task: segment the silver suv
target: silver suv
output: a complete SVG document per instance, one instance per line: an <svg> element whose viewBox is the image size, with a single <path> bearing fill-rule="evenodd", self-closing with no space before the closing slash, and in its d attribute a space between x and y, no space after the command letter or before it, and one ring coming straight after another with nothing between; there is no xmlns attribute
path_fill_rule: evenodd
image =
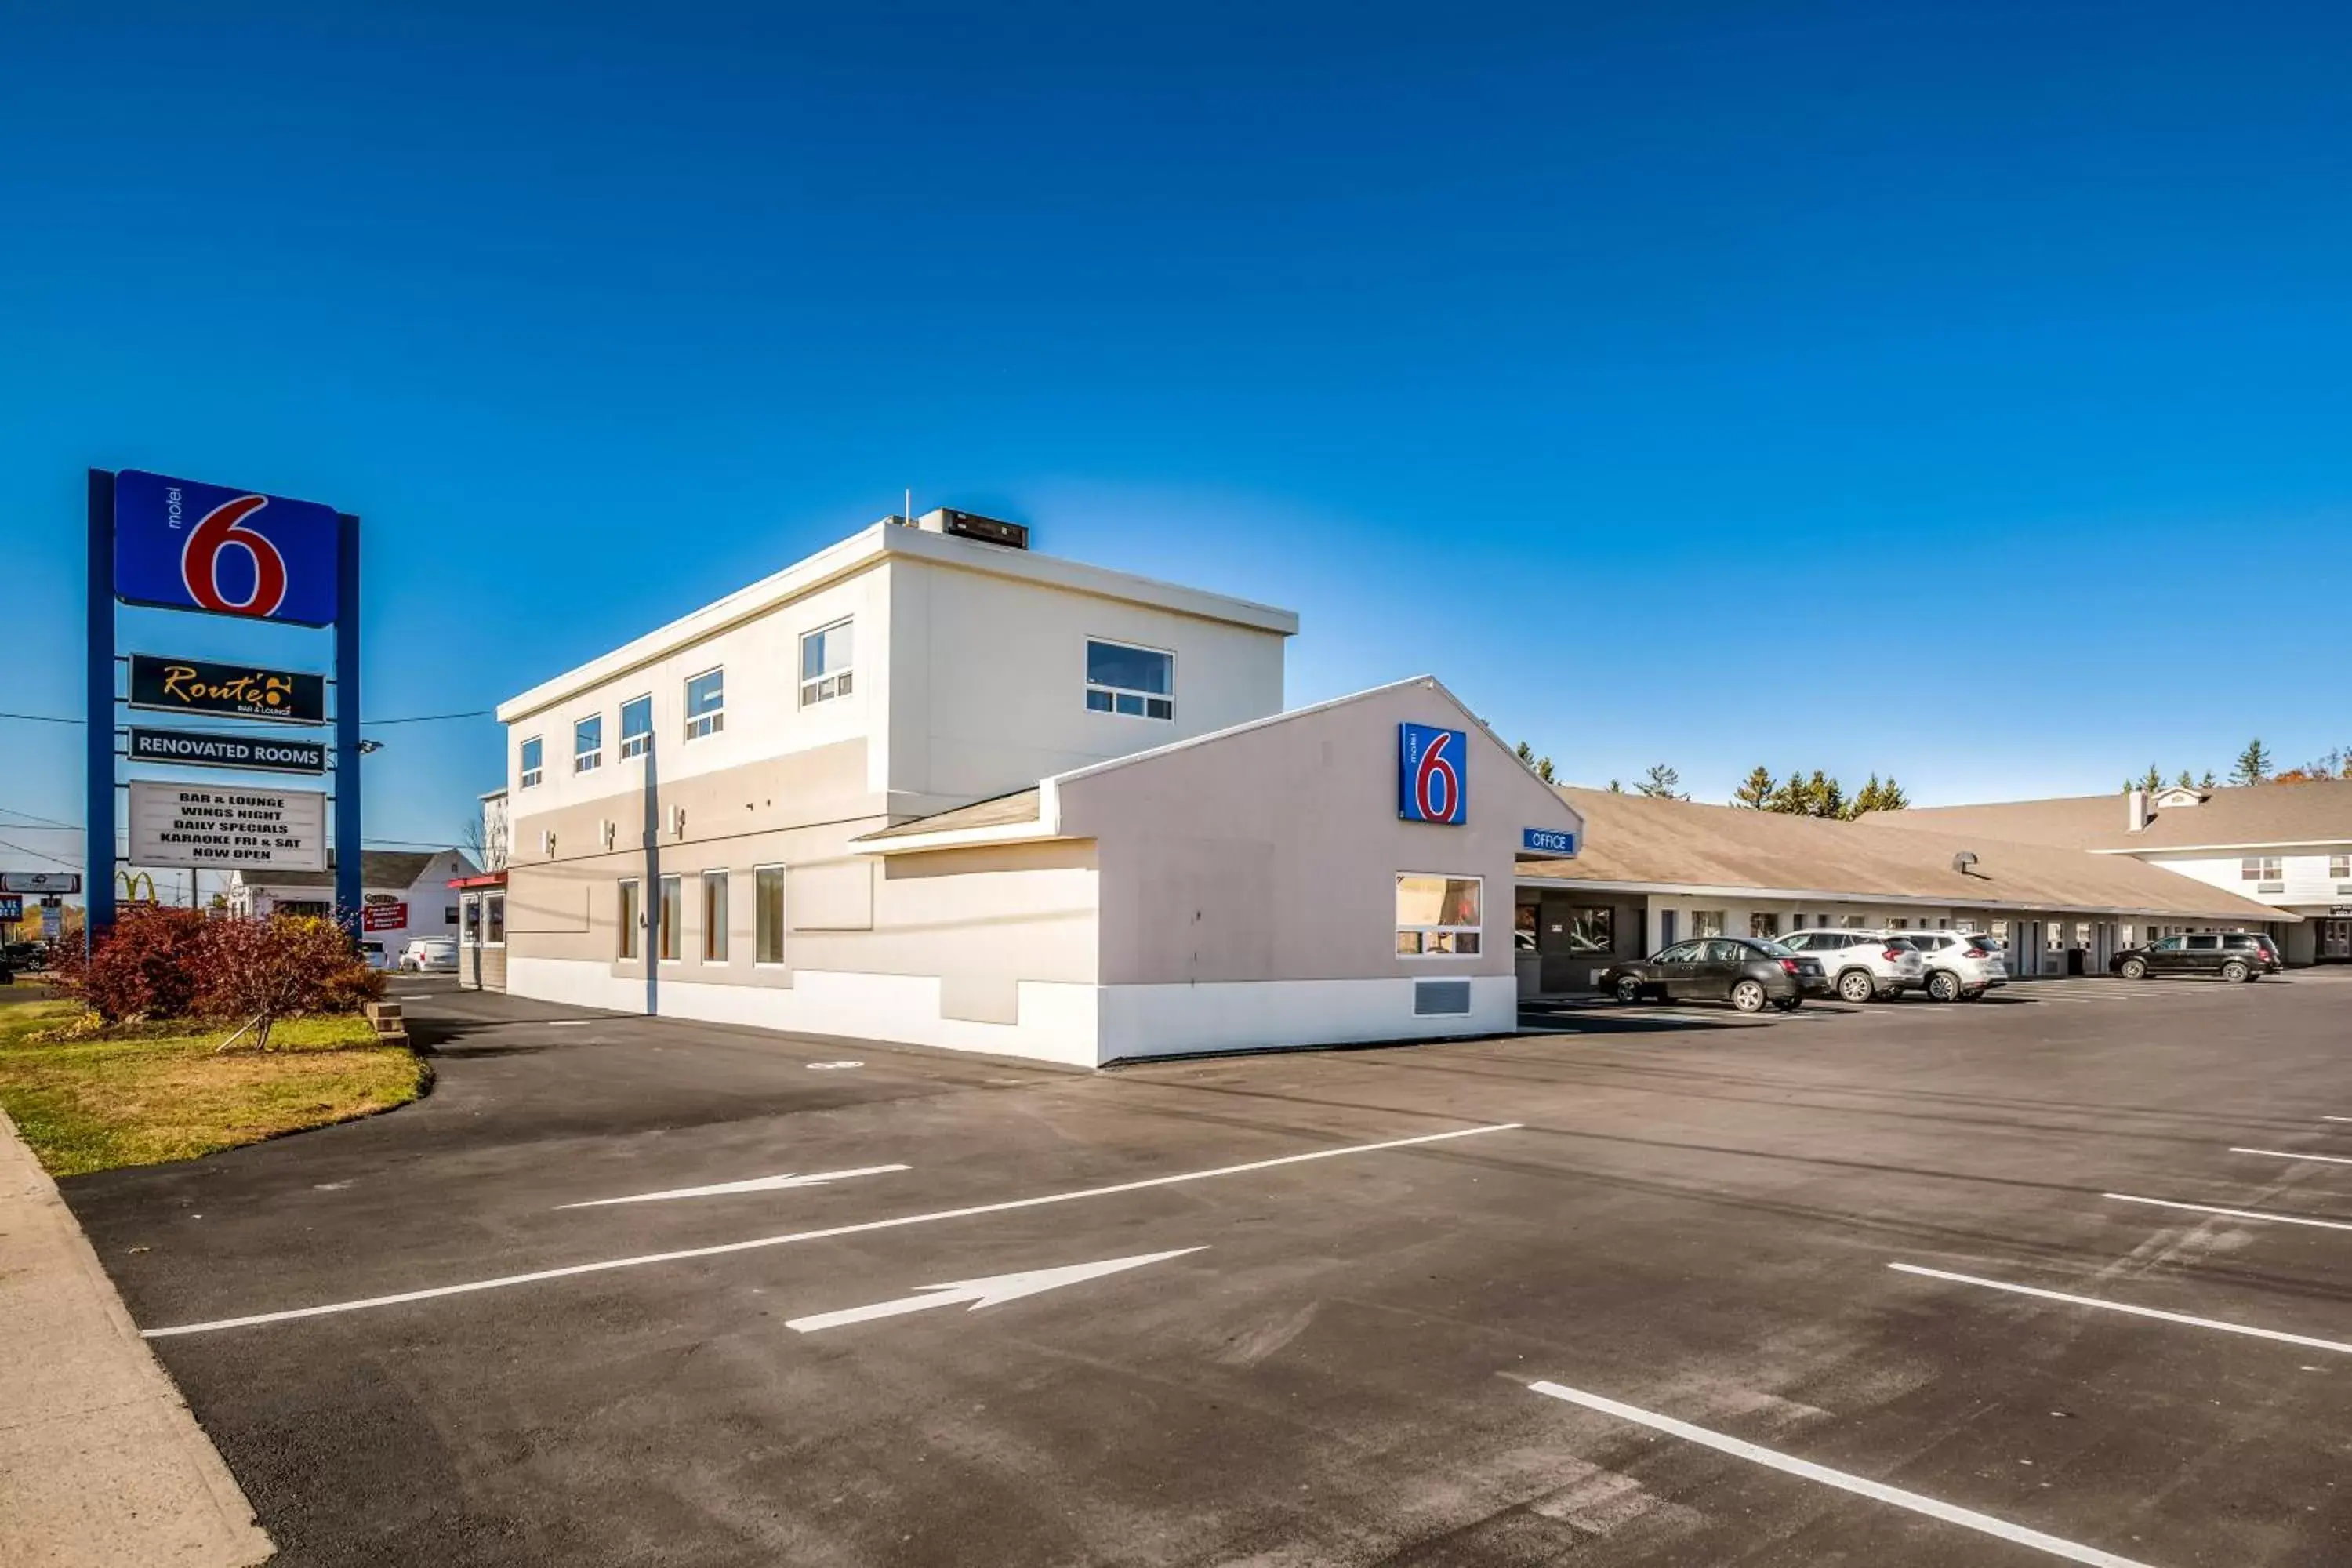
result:
<svg viewBox="0 0 2352 1568"><path fill-rule="evenodd" d="M1933 1001L1980 1000L1990 988L2007 984L2006 960L2000 942L1984 933L1937 930L1908 932L1911 942L1922 951L1926 970L1925 992Z"/></svg>
<svg viewBox="0 0 2352 1568"><path fill-rule="evenodd" d="M1833 929L1799 931L1780 939L1786 947L1819 959L1838 998L1850 1003L1893 999L1905 990L1923 988L1926 983L1923 957L1908 938L1909 933Z"/></svg>

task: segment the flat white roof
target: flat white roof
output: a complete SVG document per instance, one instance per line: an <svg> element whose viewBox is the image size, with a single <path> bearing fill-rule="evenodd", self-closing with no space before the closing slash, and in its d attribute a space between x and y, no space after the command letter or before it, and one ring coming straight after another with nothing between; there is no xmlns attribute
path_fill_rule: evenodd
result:
<svg viewBox="0 0 2352 1568"><path fill-rule="evenodd" d="M1297 632L1297 612L1035 552L987 544L885 520L771 575L509 699L496 709L499 723L513 723L586 689L603 683L896 555L1097 595L1288 637Z"/></svg>

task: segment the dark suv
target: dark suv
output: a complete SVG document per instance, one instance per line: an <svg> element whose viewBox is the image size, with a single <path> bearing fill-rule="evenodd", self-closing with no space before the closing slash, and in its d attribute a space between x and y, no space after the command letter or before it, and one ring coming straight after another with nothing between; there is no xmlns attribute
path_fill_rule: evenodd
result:
<svg viewBox="0 0 2352 1568"><path fill-rule="evenodd" d="M2159 974L2208 973L2236 983L2250 982L2280 971L2284 966L2277 947L2267 935L2232 932L2171 936L2147 945L2121 951L2111 960L2111 972L2128 979L2138 980Z"/></svg>

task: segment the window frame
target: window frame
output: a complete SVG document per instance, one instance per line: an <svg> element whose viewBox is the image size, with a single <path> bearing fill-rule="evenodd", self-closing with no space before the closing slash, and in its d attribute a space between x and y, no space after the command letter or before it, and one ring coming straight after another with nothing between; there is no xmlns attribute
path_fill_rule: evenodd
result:
<svg viewBox="0 0 2352 1568"><path fill-rule="evenodd" d="M603 746L602 710L573 720L574 733L573 774L578 775L595 771L601 766ZM581 748L581 731L591 724L595 728L595 744L593 749L583 752Z"/></svg>
<svg viewBox="0 0 2352 1568"><path fill-rule="evenodd" d="M773 969L785 967L786 900L786 866L781 862L751 867L754 919L753 967ZM761 883L771 873L774 878L775 908L772 931L775 958L762 956L766 946L761 938L761 923L765 912Z"/></svg>
<svg viewBox="0 0 2352 1568"><path fill-rule="evenodd" d="M1401 961L1437 960L1442 961L1475 960L1484 957L1484 877L1477 874L1402 870L1394 871L1393 894L1401 901L1406 879L1433 879L1444 884L1466 881L1474 886L1478 919L1475 924L1407 924L1401 919L1402 911L1392 902L1392 913L1401 917L1394 921L1392 941L1399 944L1391 955ZM1464 952L1457 945L1443 951L1430 951L1426 944L1432 935L1445 935L1457 944L1465 932L1473 938L1473 949ZM1416 951L1403 952L1400 943L1409 931L1416 940Z"/></svg>
<svg viewBox="0 0 2352 1568"><path fill-rule="evenodd" d="M730 881L730 874L727 868L709 868L698 873L701 929L701 937L698 944L699 961L705 964L724 965L729 963ZM714 888L718 897L715 922L712 897Z"/></svg>
<svg viewBox="0 0 2352 1568"><path fill-rule="evenodd" d="M682 877L677 873L658 876L653 921L655 940L651 945L656 963L673 965L681 962L682 944L680 941L683 910Z"/></svg>
<svg viewBox="0 0 2352 1568"><path fill-rule="evenodd" d="M724 664L686 677L681 687L684 715L684 740L688 742L724 731L725 706ZM714 675L719 677L719 700L716 706L698 713L694 710L693 689L697 682Z"/></svg>
<svg viewBox="0 0 2352 1568"><path fill-rule="evenodd" d="M1083 696L1087 710L1119 718L1138 718L1151 722L1172 722L1177 680L1177 652L1172 649L1090 634L1084 638L1085 661ZM1167 691L1156 693L1139 688L1120 686L1097 681L1092 675L1092 648L1097 647L1159 657L1167 660ZM1118 707L1120 698L1131 698L1137 705L1133 712ZM1099 693L1108 705L1097 707L1093 700ZM1158 704L1166 711L1151 712L1152 705Z"/></svg>
<svg viewBox="0 0 2352 1568"><path fill-rule="evenodd" d="M459 929L461 945L481 946L482 915L482 900L479 894L465 894L459 900L460 924Z"/></svg>
<svg viewBox="0 0 2352 1568"><path fill-rule="evenodd" d="M2329 854L2327 877L2333 880L2342 881L2352 880L2352 853L2343 854Z"/></svg>
<svg viewBox="0 0 2352 1568"><path fill-rule="evenodd" d="M615 961L625 963L640 962L643 956L644 907L642 877L616 878L618 943Z"/></svg>
<svg viewBox="0 0 2352 1568"><path fill-rule="evenodd" d="M654 731L653 696L649 691L621 703L619 710L621 730L618 757L622 762L647 754L652 748ZM643 730L633 732L628 728L630 710L641 706L645 716L645 724Z"/></svg>
<svg viewBox="0 0 2352 1568"><path fill-rule="evenodd" d="M1708 940L1726 936L1729 912L1726 909L1695 910L1690 910L1691 929L1685 940ZM1713 927L1710 931L1700 928L1710 921Z"/></svg>
<svg viewBox="0 0 2352 1568"><path fill-rule="evenodd" d="M518 790L539 787L543 781L543 734L524 738L518 746ZM535 747L538 754L535 760L532 755Z"/></svg>
<svg viewBox="0 0 2352 1568"><path fill-rule="evenodd" d="M2276 881L2284 879L2284 858L2279 856L2252 856L2241 858L2241 881Z"/></svg>
<svg viewBox="0 0 2352 1568"><path fill-rule="evenodd" d="M802 710L854 695L856 662L856 616L852 613L800 634L796 645L796 675L799 680L799 706ZM845 628L850 632L850 657L839 669L822 669L814 676L806 675L808 645L812 638L823 639L828 633ZM824 689L830 683L835 689Z"/></svg>
<svg viewBox="0 0 2352 1568"><path fill-rule="evenodd" d="M505 914L506 896L504 892L492 892L482 895L482 917L480 947L502 949L506 946L506 931Z"/></svg>

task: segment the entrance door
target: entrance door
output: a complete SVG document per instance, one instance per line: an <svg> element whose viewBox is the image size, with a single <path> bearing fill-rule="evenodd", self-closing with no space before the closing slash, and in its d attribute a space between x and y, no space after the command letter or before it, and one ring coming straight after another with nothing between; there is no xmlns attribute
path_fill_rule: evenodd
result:
<svg viewBox="0 0 2352 1568"><path fill-rule="evenodd" d="M2352 962L2352 919L2329 919L2321 921L2316 942L2316 957L2326 962Z"/></svg>
<svg viewBox="0 0 2352 1568"><path fill-rule="evenodd" d="M1661 950L1674 945L1677 939L1677 910L1666 910L1660 912L1660 937L1659 945Z"/></svg>

